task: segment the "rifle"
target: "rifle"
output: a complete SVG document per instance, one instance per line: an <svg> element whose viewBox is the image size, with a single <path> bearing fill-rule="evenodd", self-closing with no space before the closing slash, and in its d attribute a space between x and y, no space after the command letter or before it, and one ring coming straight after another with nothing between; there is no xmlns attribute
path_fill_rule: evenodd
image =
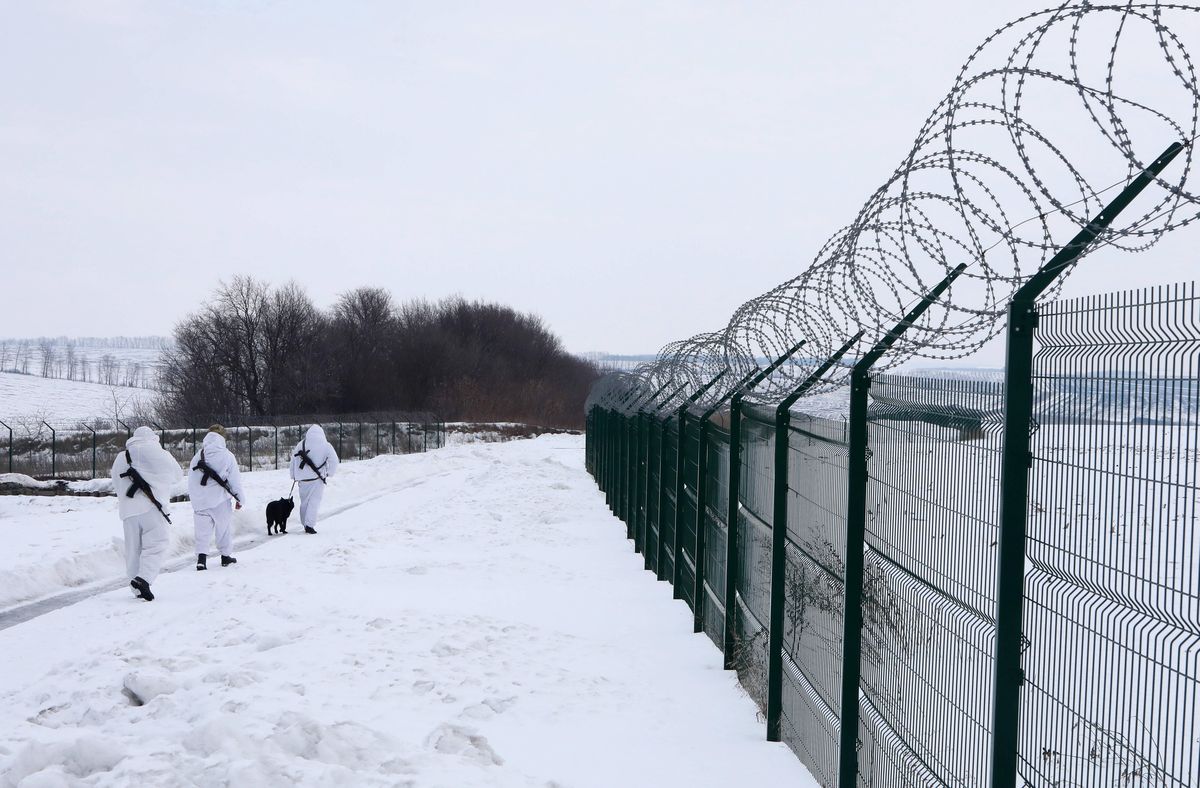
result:
<svg viewBox="0 0 1200 788"><path fill-rule="evenodd" d="M207 463L205 457L204 450L201 448L200 458L197 464L191 470L200 470L202 474L201 486L206 486L210 478L215 481L239 504L241 504L240 498L236 495L229 485L227 480L223 478L213 469Z"/></svg>
<svg viewBox="0 0 1200 788"><path fill-rule="evenodd" d="M306 443L303 439L301 445L295 456L300 458L299 468L303 470L306 465L311 468L318 478L324 484L328 484L325 478L320 472L320 467L324 467L325 461L319 467L312 461L310 456L306 449Z"/></svg>
<svg viewBox="0 0 1200 788"><path fill-rule="evenodd" d="M155 496L150 485L133 466L130 452L127 448L125 452L128 466L128 470L118 476L122 478L128 478L132 481L126 496L132 499L139 490L143 492L169 524L171 524L170 517Z"/></svg>

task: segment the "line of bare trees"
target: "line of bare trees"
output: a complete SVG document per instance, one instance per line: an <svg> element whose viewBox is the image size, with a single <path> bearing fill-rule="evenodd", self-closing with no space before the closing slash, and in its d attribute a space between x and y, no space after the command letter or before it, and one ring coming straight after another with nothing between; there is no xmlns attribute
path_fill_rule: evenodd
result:
<svg viewBox="0 0 1200 788"><path fill-rule="evenodd" d="M437 302L398 302L382 288L361 288L342 294L330 309L319 309L295 282L275 287L249 277L239 277L219 287L208 302L175 326L173 351L165 355L160 374L159 414L168 419L185 419L199 414L218 413L260 417L313 412L434 411L447 420L518 421L550 426L575 427L581 425L587 391L599 373L595 365L568 353L540 318L499 305L452 298Z"/></svg>
<svg viewBox="0 0 1200 788"><path fill-rule="evenodd" d="M108 352L93 360L74 340L41 338L34 340L0 340L0 371L87 382L94 382L112 386L147 387L152 383L153 371L151 366L135 360L120 360Z"/></svg>

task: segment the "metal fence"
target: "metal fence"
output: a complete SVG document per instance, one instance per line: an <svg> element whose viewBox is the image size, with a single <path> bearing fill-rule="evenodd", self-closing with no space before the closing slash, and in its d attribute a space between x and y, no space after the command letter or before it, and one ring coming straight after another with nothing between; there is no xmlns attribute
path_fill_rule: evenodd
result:
<svg viewBox="0 0 1200 788"><path fill-rule="evenodd" d="M244 423L240 420L216 417L198 418L186 427L149 424L159 434L162 445L184 465L193 458L210 422L225 424L228 446L243 471L275 469L288 465L292 447L299 442L310 424L322 424L328 438L342 460L364 460L383 454L406 454L440 448L446 444L446 425L433 414L393 414L281 417L266 425ZM104 474L136 425L120 421L102 419L51 424L44 420L0 420L0 472L25 474L36 479L90 479Z"/></svg>
<svg viewBox="0 0 1200 788"><path fill-rule="evenodd" d="M587 466L646 563L694 612L694 630L710 637L766 717L768 739L786 741L822 785L1197 786L1200 777L1200 294L1189 284L1037 305L1011 318L1009 363L1003 379L956 380L894 375L853 375L844 419L806 413L806 401L751 404L736 396L721 410L686 404L671 412L596 406L587 415Z"/></svg>

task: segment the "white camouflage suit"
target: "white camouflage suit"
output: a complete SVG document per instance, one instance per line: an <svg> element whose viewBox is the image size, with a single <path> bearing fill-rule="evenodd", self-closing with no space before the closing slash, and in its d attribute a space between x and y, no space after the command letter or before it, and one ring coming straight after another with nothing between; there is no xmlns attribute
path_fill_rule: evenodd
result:
<svg viewBox="0 0 1200 788"><path fill-rule="evenodd" d="M113 464L111 474L124 531L124 550L129 580L140 577L148 583L153 583L160 571L168 546L167 521L145 494L139 491L132 498L127 495L132 486L131 478L120 478L129 468L128 454L133 466L146 481L159 502L169 515L172 489L182 474L178 462L160 445L158 436L149 427L140 426L126 442L126 451L119 452Z"/></svg>
<svg viewBox="0 0 1200 788"><path fill-rule="evenodd" d="M295 446L290 464L290 476L298 484L300 496L300 519L305 528L314 530L326 485L320 478L328 479L333 476L338 468L339 458L319 425L311 425L307 431L304 439ZM318 470L316 472L306 465L301 469L300 449L305 449Z"/></svg>
<svg viewBox="0 0 1200 788"><path fill-rule="evenodd" d="M204 437L201 450L197 452L190 463L187 480L194 516L195 549L197 554L207 554L215 534L217 548L221 556L230 556L232 548L232 497L218 482L210 478L204 483L205 475L197 468L202 456L209 467L225 480L239 501L245 506L246 500L236 459L226 446L226 438L215 432L209 432Z"/></svg>

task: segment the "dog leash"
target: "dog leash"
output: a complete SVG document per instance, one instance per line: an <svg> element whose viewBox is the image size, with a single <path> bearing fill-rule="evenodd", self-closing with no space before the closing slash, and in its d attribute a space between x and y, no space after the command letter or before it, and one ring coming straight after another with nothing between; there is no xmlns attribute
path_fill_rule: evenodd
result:
<svg viewBox="0 0 1200 788"><path fill-rule="evenodd" d="M293 480L291 488L289 491L289 498L291 497L293 492L295 488L296 482L297 481Z"/></svg>

